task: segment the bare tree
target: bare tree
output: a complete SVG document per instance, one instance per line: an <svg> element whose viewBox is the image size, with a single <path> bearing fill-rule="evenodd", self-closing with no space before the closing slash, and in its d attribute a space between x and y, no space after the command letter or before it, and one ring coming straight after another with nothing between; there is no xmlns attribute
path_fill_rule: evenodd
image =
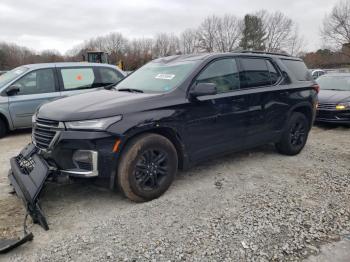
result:
<svg viewBox="0 0 350 262"><path fill-rule="evenodd" d="M187 30L183 31L180 37L180 42L181 50L183 54L190 54L198 52L199 47L200 43L199 38L198 31L194 29L185 29Z"/></svg>
<svg viewBox="0 0 350 262"><path fill-rule="evenodd" d="M289 54L293 56L301 56L303 49L306 45L305 39L303 37L299 35L297 27L295 27L293 32L292 32L287 44L286 43L285 51Z"/></svg>
<svg viewBox="0 0 350 262"><path fill-rule="evenodd" d="M225 15L224 17L217 19L216 31L215 44L215 50L221 52L230 52L237 48L239 44L239 41L242 35L242 30L243 28L242 21L235 16L233 15Z"/></svg>
<svg viewBox="0 0 350 262"><path fill-rule="evenodd" d="M219 17L218 17L214 15L210 17L208 17L203 21L198 30L199 42L199 46L201 51L210 52L214 52L215 50L215 45L217 30L218 25L219 21Z"/></svg>
<svg viewBox="0 0 350 262"><path fill-rule="evenodd" d="M305 44L304 38L299 35L298 28L294 21L282 13L278 11L273 13L270 13L265 10L261 10L253 14L260 18L263 22L263 26L266 33L264 41L265 51L270 52L286 52L292 55L298 55Z"/></svg>
<svg viewBox="0 0 350 262"><path fill-rule="evenodd" d="M228 52L232 51L237 48L242 34L242 27L243 29L242 21L233 15L227 15L220 17L214 15L206 18L197 30L198 40L200 50L207 52L215 52L213 51L222 52Z"/></svg>
<svg viewBox="0 0 350 262"><path fill-rule="evenodd" d="M124 53L125 53L128 42L126 38L125 39L121 33L110 33L110 34L104 37L103 40L103 47L104 51L108 53L112 63L116 64L120 60Z"/></svg>
<svg viewBox="0 0 350 262"><path fill-rule="evenodd" d="M265 45L266 51L273 52L282 50L288 46L293 35L294 24L292 20L284 15L284 14L280 12L276 12L271 14L265 14L264 18L264 22L266 35Z"/></svg>
<svg viewBox="0 0 350 262"><path fill-rule="evenodd" d="M178 37L172 34L161 33L156 36L156 37L154 41L154 45L153 52L154 57L161 57L166 56L173 55L179 52L180 48L179 47L179 41Z"/></svg>
<svg viewBox="0 0 350 262"><path fill-rule="evenodd" d="M350 0L340 0L334 7L330 14L325 17L323 21L323 28L321 33L325 42L331 42L338 47L344 44L350 43Z"/></svg>
<svg viewBox="0 0 350 262"><path fill-rule="evenodd" d="M142 38L140 39L135 39L129 43L126 53L124 57L125 66L127 70L134 70L138 68L151 60L152 58L153 39L146 38Z"/></svg>

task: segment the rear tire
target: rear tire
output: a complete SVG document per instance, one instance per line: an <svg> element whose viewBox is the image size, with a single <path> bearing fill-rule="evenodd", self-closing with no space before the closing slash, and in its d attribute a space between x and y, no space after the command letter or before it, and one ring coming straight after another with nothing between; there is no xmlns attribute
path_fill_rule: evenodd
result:
<svg viewBox="0 0 350 262"><path fill-rule="evenodd" d="M298 112L294 112L291 116L287 122L280 141L276 145L277 151L282 154L287 155L291 155L291 156L299 154L304 147L307 141L308 135L310 128L309 122L307 118L304 114Z"/></svg>
<svg viewBox="0 0 350 262"><path fill-rule="evenodd" d="M169 188L175 177L177 171L178 163L177 151L172 143L166 138L157 134L146 134L135 138L128 144L122 154L118 169L118 186L126 197L135 202L142 202L151 200L159 197Z"/></svg>
<svg viewBox="0 0 350 262"><path fill-rule="evenodd" d="M7 133L7 126L5 122L1 119L0 120L0 138L4 137Z"/></svg>

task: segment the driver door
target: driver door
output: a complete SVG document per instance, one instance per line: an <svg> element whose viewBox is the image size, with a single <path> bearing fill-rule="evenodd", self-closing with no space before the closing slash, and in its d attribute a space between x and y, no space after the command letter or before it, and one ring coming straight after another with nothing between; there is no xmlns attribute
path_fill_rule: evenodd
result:
<svg viewBox="0 0 350 262"><path fill-rule="evenodd" d="M57 98L60 97L60 93L58 90L57 79L55 74L55 70L51 68L41 69L29 72L11 85L19 88L19 91L15 95L9 96L9 109L12 121L15 128L24 128L31 127L31 120L32 116L37 108L44 103Z"/></svg>
<svg viewBox="0 0 350 262"><path fill-rule="evenodd" d="M193 84L202 83L212 83L216 85L217 89L217 94L200 97L197 98L190 103L190 108L186 115L186 123L185 127L187 135L189 139L189 150L192 156L195 161L203 159L216 154L244 148L245 144L245 134L247 130L248 120L248 103L245 96L239 94L240 85L239 72L235 58L223 58L209 63L195 79Z"/></svg>

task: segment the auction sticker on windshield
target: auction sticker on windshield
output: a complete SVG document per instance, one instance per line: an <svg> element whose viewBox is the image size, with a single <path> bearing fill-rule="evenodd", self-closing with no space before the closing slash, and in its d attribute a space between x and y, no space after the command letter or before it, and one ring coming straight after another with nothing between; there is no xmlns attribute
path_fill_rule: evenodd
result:
<svg viewBox="0 0 350 262"><path fill-rule="evenodd" d="M176 76L173 74L159 74L154 78L158 79L171 80Z"/></svg>

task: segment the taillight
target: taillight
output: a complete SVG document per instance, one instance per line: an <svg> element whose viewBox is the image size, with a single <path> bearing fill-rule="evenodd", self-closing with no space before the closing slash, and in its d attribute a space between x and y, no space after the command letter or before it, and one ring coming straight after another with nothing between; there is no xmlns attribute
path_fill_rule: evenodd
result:
<svg viewBox="0 0 350 262"><path fill-rule="evenodd" d="M316 92L318 94L320 90L320 86L318 84L314 84L312 87Z"/></svg>

